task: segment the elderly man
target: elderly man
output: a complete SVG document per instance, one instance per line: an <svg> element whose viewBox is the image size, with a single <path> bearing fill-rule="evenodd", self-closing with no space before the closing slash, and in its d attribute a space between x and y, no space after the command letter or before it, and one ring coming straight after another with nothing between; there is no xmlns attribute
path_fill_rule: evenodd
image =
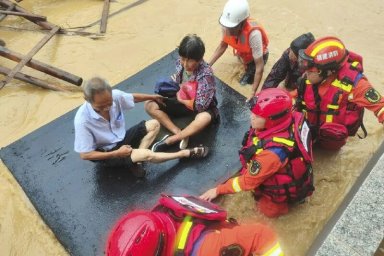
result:
<svg viewBox="0 0 384 256"><path fill-rule="evenodd" d="M105 80L98 77L94 77L85 84L84 91L84 97L86 101L78 110L74 119L75 135L74 150L79 153L82 160L90 160L96 162L100 162L111 166L122 165L127 166L135 177L145 177L145 172L140 163L144 161L159 162L185 157L205 157L208 152L208 148L204 147L199 147L192 149L187 149L172 153L155 153L147 149L153 142L159 132L160 126L159 122L155 120L143 121L126 130L124 112L134 107L136 102L142 102L148 100L152 100L160 103L162 100L162 96L135 93L131 94L118 90L113 90Z"/></svg>

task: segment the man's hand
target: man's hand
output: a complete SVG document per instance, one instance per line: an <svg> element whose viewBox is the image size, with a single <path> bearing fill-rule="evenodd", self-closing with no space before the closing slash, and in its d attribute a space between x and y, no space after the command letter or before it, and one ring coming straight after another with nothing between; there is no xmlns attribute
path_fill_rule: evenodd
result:
<svg viewBox="0 0 384 256"><path fill-rule="evenodd" d="M120 158L127 157L131 155L133 149L132 148L130 145L122 145L120 148L115 151L116 152L116 156Z"/></svg>
<svg viewBox="0 0 384 256"><path fill-rule="evenodd" d="M214 199L218 196L217 192L217 188L216 187L211 189L210 189L200 196L199 198L207 201L210 201Z"/></svg>
<svg viewBox="0 0 384 256"><path fill-rule="evenodd" d="M163 106L165 105L164 100L165 99L167 98L160 95L155 94L155 96L154 94L152 100L159 104L159 105L163 105Z"/></svg>

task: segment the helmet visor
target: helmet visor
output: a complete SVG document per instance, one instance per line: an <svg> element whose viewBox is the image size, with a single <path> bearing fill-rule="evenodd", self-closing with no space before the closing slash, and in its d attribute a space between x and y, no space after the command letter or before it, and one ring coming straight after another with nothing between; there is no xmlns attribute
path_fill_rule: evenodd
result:
<svg viewBox="0 0 384 256"><path fill-rule="evenodd" d="M302 49L300 50L299 51L299 55L298 62L299 70L302 72L311 68L315 66L312 58L306 55L303 49Z"/></svg>

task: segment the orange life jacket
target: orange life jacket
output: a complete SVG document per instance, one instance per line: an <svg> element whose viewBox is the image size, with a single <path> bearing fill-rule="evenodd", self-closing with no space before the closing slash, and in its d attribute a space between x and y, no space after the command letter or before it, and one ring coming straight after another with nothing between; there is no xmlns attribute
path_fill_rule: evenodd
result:
<svg viewBox="0 0 384 256"><path fill-rule="evenodd" d="M287 120L276 126L265 131L255 133L252 128L248 134L248 138L246 144L239 152L241 161L243 165L242 171L246 171L246 166L253 156L258 154L263 150L274 147L280 147L288 154L288 163L276 173L262 183L256 190L269 198L276 203L287 203L292 204L298 202L311 195L314 190L313 184L312 159L312 139L309 131L309 127L304 118L303 114L295 111L292 118Z"/></svg>
<svg viewBox="0 0 384 256"><path fill-rule="evenodd" d="M299 85L298 94L298 98L296 102L297 109L305 113L314 135L316 138L322 125L331 123L345 126L345 131L347 135L351 136L355 135L359 127L363 127L362 128L366 137L366 131L362 123L364 111L364 108L357 106L355 103L349 102L348 97L354 87L363 76L362 57L352 52L349 52L348 60L333 78L328 79L319 86L327 88L325 94L321 97L318 90L318 85L313 85L307 80Z"/></svg>
<svg viewBox="0 0 384 256"><path fill-rule="evenodd" d="M250 33L254 30L258 30L261 32L262 38L263 50L263 54L266 54L268 51L267 46L268 48L269 41L268 37L264 28L254 20L249 18L246 21L244 26L239 36L232 36L225 34L223 40L224 42L233 47L234 54L241 58L244 64L250 63L253 59L252 50L249 44L249 39Z"/></svg>

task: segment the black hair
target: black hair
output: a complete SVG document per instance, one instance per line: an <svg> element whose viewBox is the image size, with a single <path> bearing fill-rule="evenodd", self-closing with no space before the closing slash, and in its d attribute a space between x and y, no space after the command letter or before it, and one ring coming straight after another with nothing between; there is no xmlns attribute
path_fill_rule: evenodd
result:
<svg viewBox="0 0 384 256"><path fill-rule="evenodd" d="M311 43L315 41L315 39L312 33L311 32L307 32L309 33L303 34L295 39L291 42L290 47L296 56L298 56L298 54L299 50L304 49L306 49Z"/></svg>
<svg viewBox="0 0 384 256"><path fill-rule="evenodd" d="M178 52L180 56L188 59L192 59L198 61L202 60L205 52L205 47L203 42L200 37L199 37L195 34L189 34L182 39L178 48Z"/></svg>

